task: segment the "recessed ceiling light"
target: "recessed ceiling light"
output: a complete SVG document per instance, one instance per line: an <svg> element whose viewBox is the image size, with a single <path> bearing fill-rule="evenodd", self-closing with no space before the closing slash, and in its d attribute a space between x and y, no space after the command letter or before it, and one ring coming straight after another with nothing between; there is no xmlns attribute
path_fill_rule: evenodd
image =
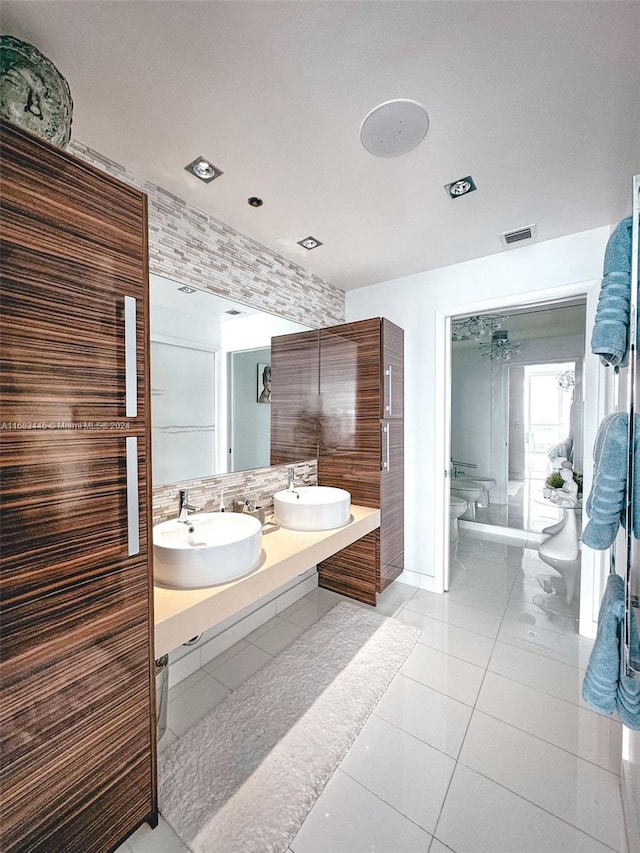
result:
<svg viewBox="0 0 640 853"><path fill-rule="evenodd" d="M183 168L207 184L220 176L224 173L205 158L200 156Z"/></svg>
<svg viewBox="0 0 640 853"><path fill-rule="evenodd" d="M324 244L312 236L310 236L300 241L298 241L298 245L300 245L306 249L311 250Z"/></svg>
<svg viewBox="0 0 640 853"><path fill-rule="evenodd" d="M248 200L248 204L253 207L259 207L263 205L263 201L261 198L257 197L250 197Z"/></svg>
<svg viewBox="0 0 640 853"><path fill-rule="evenodd" d="M183 286L178 288L178 290L184 293L191 294L196 292L196 289L188 286Z"/></svg>
<svg viewBox="0 0 640 853"><path fill-rule="evenodd" d="M473 179L470 175L454 181L444 186L445 190L452 199L460 197L478 189Z"/></svg>
<svg viewBox="0 0 640 853"><path fill-rule="evenodd" d="M364 119L360 128L360 138L365 149L376 156L393 157L407 153L417 146L426 136L429 126L429 117L424 107L416 101L405 99L395 99L381 104L373 109Z"/></svg>
<svg viewBox="0 0 640 853"><path fill-rule="evenodd" d="M243 314L243 312L237 309L229 309L224 312L225 313L232 316L239 316Z"/></svg>

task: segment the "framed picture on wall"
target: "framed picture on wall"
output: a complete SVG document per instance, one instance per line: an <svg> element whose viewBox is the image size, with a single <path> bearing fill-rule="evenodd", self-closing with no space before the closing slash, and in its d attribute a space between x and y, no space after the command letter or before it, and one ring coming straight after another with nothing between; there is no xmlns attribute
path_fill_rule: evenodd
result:
<svg viewBox="0 0 640 853"><path fill-rule="evenodd" d="M267 364L259 363L257 365L257 402L262 403L270 403L271 393L271 366Z"/></svg>

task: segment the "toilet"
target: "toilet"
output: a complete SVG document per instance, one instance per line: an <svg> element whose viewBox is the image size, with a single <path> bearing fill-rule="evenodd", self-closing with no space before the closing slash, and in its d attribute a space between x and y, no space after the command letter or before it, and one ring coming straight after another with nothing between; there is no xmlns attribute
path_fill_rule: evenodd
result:
<svg viewBox="0 0 640 853"><path fill-rule="evenodd" d="M458 518L464 514L467 510L467 503L462 499L450 494L450 542L457 542L459 536L458 523Z"/></svg>
<svg viewBox="0 0 640 853"><path fill-rule="evenodd" d="M455 498L463 501L467 504L467 508L461 517L468 520L476 520L476 502L483 497L483 490L481 486L470 481L459 480L452 481L450 490L451 498Z"/></svg>
<svg viewBox="0 0 640 853"><path fill-rule="evenodd" d="M488 508L490 503L489 498L489 491L497 485L496 479L489 477L475 476L470 474L463 477L455 478L452 482L454 488L458 488L457 483L460 482L463 484L471 484L483 490L481 496L476 502L477 508Z"/></svg>

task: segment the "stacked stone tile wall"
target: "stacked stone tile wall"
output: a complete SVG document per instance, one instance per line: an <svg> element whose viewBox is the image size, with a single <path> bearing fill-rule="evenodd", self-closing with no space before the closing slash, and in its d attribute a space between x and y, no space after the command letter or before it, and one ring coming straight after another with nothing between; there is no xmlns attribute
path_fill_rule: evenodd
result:
<svg viewBox="0 0 640 853"><path fill-rule="evenodd" d="M191 480L164 486L158 486L153 489L153 524L177 517L178 507L178 490L185 487L189 492L189 503L200 510L209 511L218 511L222 501L227 511L232 511L236 500L253 500L264 509L267 516L273 511L273 494L288 486L288 468L294 467L296 485L317 485L317 463L315 459L293 465L278 466L206 478Z"/></svg>

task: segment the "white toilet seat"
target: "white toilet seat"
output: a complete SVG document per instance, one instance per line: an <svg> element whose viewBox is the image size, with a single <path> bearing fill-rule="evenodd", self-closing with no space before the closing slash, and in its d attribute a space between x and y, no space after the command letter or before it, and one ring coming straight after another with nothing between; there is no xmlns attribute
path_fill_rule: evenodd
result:
<svg viewBox="0 0 640 853"><path fill-rule="evenodd" d="M479 485L475 485L469 482L463 483L458 480L454 486L452 481L450 489L451 496L462 500L467 503L467 510L464 514L464 518L474 520L476 516L476 502L483 496L483 490Z"/></svg>

